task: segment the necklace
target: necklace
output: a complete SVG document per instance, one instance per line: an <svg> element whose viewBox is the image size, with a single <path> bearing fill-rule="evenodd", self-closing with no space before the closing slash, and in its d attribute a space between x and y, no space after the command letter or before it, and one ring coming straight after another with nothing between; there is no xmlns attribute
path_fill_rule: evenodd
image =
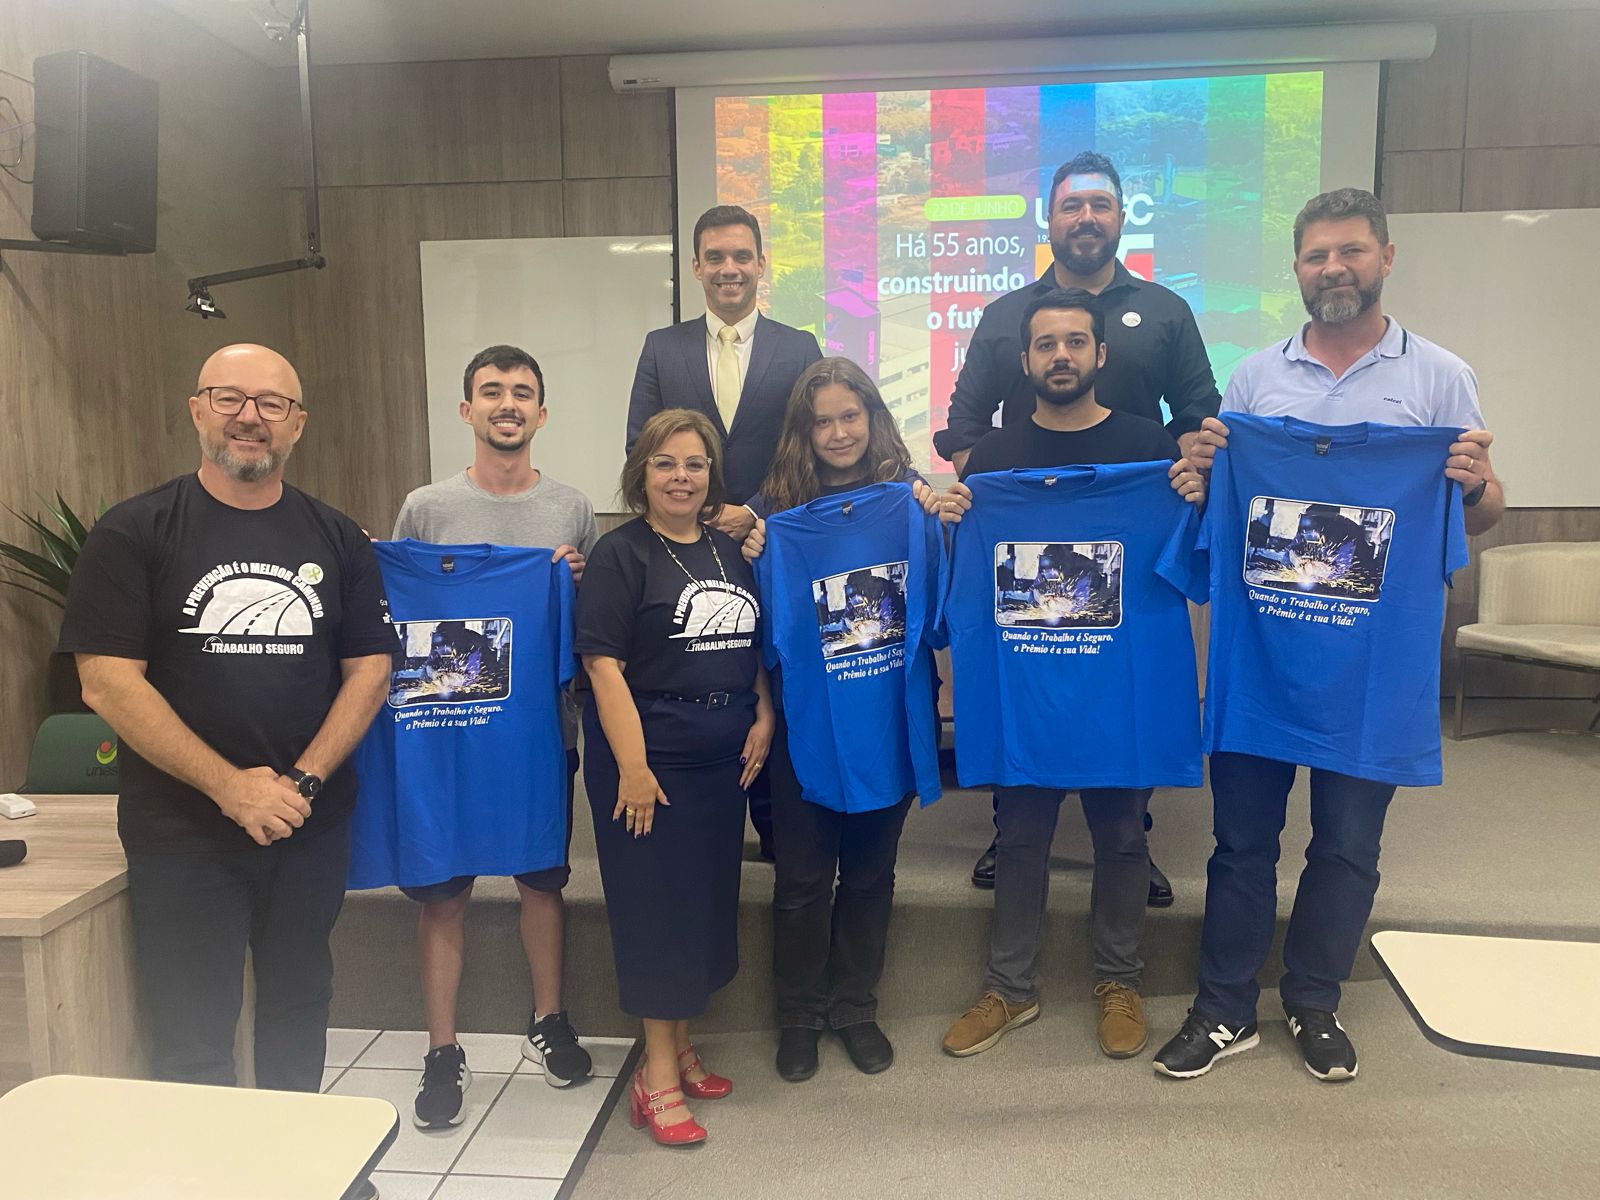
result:
<svg viewBox="0 0 1600 1200"><path fill-rule="evenodd" d="M676 554L668 540L646 520L646 524L658 538L668 554L690 580L697 584L706 582L689 571ZM726 585L727 579L725 570L714 540L703 529L702 536L708 541L722 581Z"/></svg>

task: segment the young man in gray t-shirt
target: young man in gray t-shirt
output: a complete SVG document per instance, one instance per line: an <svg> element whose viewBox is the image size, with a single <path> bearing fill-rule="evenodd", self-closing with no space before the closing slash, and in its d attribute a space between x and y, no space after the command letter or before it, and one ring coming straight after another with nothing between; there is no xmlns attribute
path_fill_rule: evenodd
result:
<svg viewBox="0 0 1600 1200"><path fill-rule="evenodd" d="M536 361L522 349L501 345L478 352L465 369L460 414L475 434L473 465L460 474L409 493L397 519L393 537L448 544L484 543L526 547L554 547L554 559L566 558L576 583L597 537L595 514L584 494L545 475L531 464L530 443L547 418L542 373ZM475 877L462 876L402 891L423 905L418 930L418 960L429 1034L429 1049L415 1106L415 1123L424 1127L458 1124L464 1114L464 1094L471 1081L456 1030L456 1004L464 958L464 921ZM515 877L521 904L521 933L532 977L533 1009L523 1056L542 1064L547 1083L561 1087L591 1074L591 1058L579 1043L561 1003L565 911L561 892L571 873L564 865ZM573 793L578 764L576 711L568 694L563 696L563 728L568 770L567 823L570 846Z"/></svg>

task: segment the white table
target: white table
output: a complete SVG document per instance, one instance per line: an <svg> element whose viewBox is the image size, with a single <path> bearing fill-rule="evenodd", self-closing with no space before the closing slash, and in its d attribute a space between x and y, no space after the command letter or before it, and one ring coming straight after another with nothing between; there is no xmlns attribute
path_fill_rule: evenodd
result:
<svg viewBox="0 0 1600 1200"><path fill-rule="evenodd" d="M376 1099L63 1075L27 1081L0 1098L0 1122L6 1149L0 1160L1 1192L12 1200L342 1200L377 1163L397 1136L399 1117L393 1104Z"/></svg>
<svg viewBox="0 0 1600 1200"><path fill-rule="evenodd" d="M1454 1053L1600 1069L1600 944L1591 943L1414 932L1383 931L1370 939L1375 956L1427 1038Z"/></svg>

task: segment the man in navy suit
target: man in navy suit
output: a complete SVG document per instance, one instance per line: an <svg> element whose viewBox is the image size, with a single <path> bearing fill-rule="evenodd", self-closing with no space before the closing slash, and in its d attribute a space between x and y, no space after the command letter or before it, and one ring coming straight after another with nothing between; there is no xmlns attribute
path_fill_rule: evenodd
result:
<svg viewBox="0 0 1600 1200"><path fill-rule="evenodd" d="M755 524L755 514L743 503L760 491L780 436L787 403L795 381L821 354L814 335L772 320L757 312L757 285L766 268L759 224L743 207L721 204L702 213L694 228L692 270L705 292L707 314L647 334L631 394L627 431L629 450L649 417L664 408L685 407L707 414L721 435L727 501L711 524L741 542ZM770 796L765 770L750 788L750 811L764 860L773 861Z"/></svg>
<svg viewBox="0 0 1600 1200"><path fill-rule="evenodd" d="M648 333L638 364L628 414L627 444L630 448L648 419L663 408L690 408L707 414L721 435L727 502L711 524L741 541L756 519L743 502L759 492L777 445L789 395L798 376L821 355L814 335L769 319L757 312L757 285L766 267L758 221L743 207L724 205L708 209L695 224L692 269L706 296L707 314Z"/></svg>

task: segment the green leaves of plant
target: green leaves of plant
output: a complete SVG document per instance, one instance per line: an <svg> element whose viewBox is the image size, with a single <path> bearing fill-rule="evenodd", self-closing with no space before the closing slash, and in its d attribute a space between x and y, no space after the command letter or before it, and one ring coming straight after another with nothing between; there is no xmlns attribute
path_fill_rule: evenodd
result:
<svg viewBox="0 0 1600 1200"><path fill-rule="evenodd" d="M70 576L88 532L88 527L57 490L53 504L40 498L46 513L59 527L59 531L46 524L41 516L21 513L7 506L7 510L30 529L41 542L43 554L6 542L0 542L0 566L21 579L0 576L0 582L45 599L60 607L64 607ZM102 497L98 504L96 519L104 514L106 506ZM43 591L29 584L43 585Z"/></svg>

